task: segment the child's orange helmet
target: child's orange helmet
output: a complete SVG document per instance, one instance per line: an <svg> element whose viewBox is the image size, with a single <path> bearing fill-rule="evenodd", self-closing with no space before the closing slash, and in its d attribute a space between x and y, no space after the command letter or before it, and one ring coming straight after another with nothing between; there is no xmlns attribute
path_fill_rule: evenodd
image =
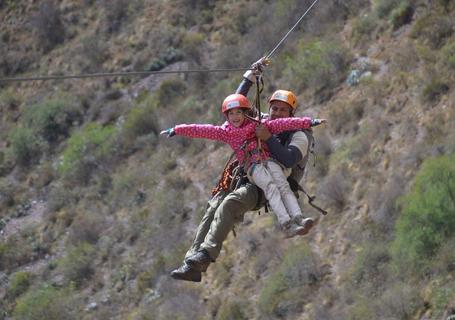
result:
<svg viewBox="0 0 455 320"><path fill-rule="evenodd" d="M270 99L269 102L276 101L282 101L286 103L294 110L296 109L297 105L297 99L294 93L290 91L284 90L278 90L273 93L273 94Z"/></svg>
<svg viewBox="0 0 455 320"><path fill-rule="evenodd" d="M231 94L225 98L222 104L222 112L225 113L230 110L238 108L247 109L249 110L252 109L251 105L247 98L243 95L239 94Z"/></svg>

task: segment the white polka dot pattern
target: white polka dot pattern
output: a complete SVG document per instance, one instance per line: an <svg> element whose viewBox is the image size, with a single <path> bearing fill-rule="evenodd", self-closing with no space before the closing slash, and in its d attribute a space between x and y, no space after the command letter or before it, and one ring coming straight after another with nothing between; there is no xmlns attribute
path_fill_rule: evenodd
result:
<svg viewBox="0 0 455 320"><path fill-rule="evenodd" d="M245 160L247 152L257 149L257 140L255 137L255 131L256 123L247 119L241 127L235 127L227 122L220 126L205 124L182 124L175 126L175 134L195 138L202 138L224 142L230 145L236 153L237 158L241 163ZM306 117L300 118L285 118L273 120L262 120L262 123L267 126L272 134L276 134L285 131L311 128L311 118ZM251 161L264 160L270 157L270 153L266 148L266 144L261 144L264 153L254 153ZM241 149L243 143L248 139L248 143L245 149Z"/></svg>

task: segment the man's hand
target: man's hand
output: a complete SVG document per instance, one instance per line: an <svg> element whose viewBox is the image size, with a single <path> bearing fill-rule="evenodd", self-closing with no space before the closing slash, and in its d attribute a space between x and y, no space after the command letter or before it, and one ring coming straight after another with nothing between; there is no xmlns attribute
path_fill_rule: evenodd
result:
<svg viewBox="0 0 455 320"><path fill-rule="evenodd" d="M325 123L328 121L325 119L312 119L311 122L311 127L317 126L323 123Z"/></svg>
<svg viewBox="0 0 455 320"><path fill-rule="evenodd" d="M254 69L257 70L261 73L262 72L264 67L269 65L271 62L272 61L264 56L250 66Z"/></svg>
<svg viewBox="0 0 455 320"><path fill-rule="evenodd" d="M257 61L252 64L251 68L255 70L248 70L244 73L243 77L249 80L254 83L256 82L256 76L260 76L262 74L264 67L269 65L271 61L272 60L265 58L267 57L262 57Z"/></svg>
<svg viewBox="0 0 455 320"><path fill-rule="evenodd" d="M169 138L175 135L175 131L174 128L170 128L165 130L164 130L160 132L160 135L165 135Z"/></svg>
<svg viewBox="0 0 455 320"><path fill-rule="evenodd" d="M268 126L262 125L264 124L260 124L257 126L255 131L256 137L264 141L268 140L272 135L267 127Z"/></svg>

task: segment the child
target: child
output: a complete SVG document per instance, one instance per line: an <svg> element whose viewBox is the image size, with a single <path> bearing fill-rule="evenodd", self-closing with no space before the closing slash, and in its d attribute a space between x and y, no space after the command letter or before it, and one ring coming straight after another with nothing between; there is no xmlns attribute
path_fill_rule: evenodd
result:
<svg viewBox="0 0 455 320"><path fill-rule="evenodd" d="M231 94L223 101L222 111L228 120L222 125L218 126L206 124L184 124L178 125L173 128L162 131L161 134L166 134L170 137L174 135L178 135L222 141L230 145L235 152L237 159L246 169L249 180L263 190L271 208L276 215L281 226L287 237L306 234L308 226L302 227L304 220L296 198L290 188L281 166L271 158L265 144L261 144L262 151L258 149L258 142L255 134L256 122L249 119L246 115L252 108L247 98L239 94ZM297 118L285 118L273 120L262 120L261 123L268 127L272 134L290 130L307 129L313 125L325 122L323 119Z"/></svg>

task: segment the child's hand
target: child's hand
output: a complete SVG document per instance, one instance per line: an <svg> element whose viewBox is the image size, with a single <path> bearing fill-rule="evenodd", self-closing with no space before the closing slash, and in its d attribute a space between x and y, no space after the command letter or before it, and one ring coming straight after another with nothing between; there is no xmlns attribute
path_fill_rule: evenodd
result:
<svg viewBox="0 0 455 320"><path fill-rule="evenodd" d="M272 135L267 127L268 126L262 125L264 124L260 124L256 127L255 131L256 137L264 141L268 140Z"/></svg>
<svg viewBox="0 0 455 320"><path fill-rule="evenodd" d="M160 132L160 135L167 135L168 139L169 138L175 135L175 131L174 128L171 128L164 130Z"/></svg>
<svg viewBox="0 0 455 320"><path fill-rule="evenodd" d="M311 125L312 127L317 126L323 123L325 123L328 121L325 119L312 119L311 121Z"/></svg>

